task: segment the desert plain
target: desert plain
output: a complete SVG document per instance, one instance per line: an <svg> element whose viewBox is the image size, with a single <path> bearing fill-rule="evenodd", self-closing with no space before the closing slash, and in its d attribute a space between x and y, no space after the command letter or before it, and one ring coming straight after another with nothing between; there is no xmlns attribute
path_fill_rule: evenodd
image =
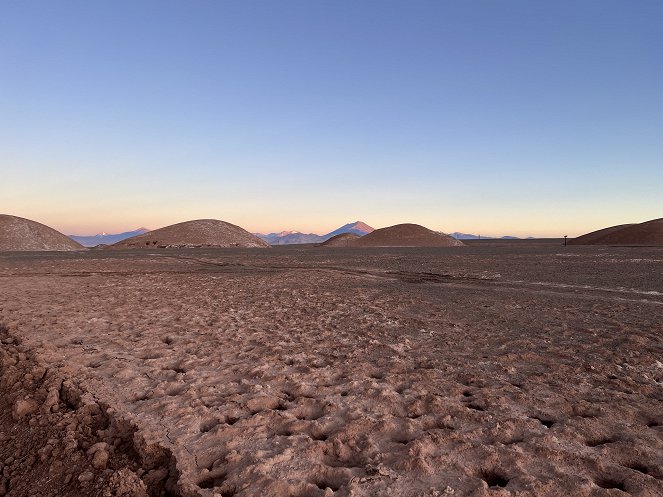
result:
<svg viewBox="0 0 663 497"><path fill-rule="evenodd" d="M561 240L468 242L464 247L416 248L338 248L291 246L268 249L185 249L0 253L0 496L81 496L366 497L371 496L436 497L663 496L663 247L562 246Z"/></svg>

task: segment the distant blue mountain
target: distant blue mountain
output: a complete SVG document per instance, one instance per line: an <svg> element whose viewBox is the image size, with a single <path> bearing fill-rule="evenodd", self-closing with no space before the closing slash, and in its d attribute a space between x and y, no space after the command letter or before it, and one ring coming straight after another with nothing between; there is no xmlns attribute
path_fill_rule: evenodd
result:
<svg viewBox="0 0 663 497"><path fill-rule="evenodd" d="M322 236L312 233L306 234L295 231L282 231L284 232L264 234L256 233L255 235L264 240L271 245L285 245L298 244L319 243L325 240Z"/></svg>
<svg viewBox="0 0 663 497"><path fill-rule="evenodd" d="M112 234L102 233L95 235L91 235L87 236L83 235L67 235L72 239L86 247L93 247L101 244L110 245L131 237L149 232L148 228L141 227L136 230L117 234Z"/></svg>
<svg viewBox="0 0 663 497"><path fill-rule="evenodd" d="M491 239L491 237L462 233L459 232L455 232L448 235L452 237L459 240L464 240L485 239Z"/></svg>
<svg viewBox="0 0 663 497"><path fill-rule="evenodd" d="M455 232L448 235L459 240L466 240L487 239L495 239L495 237L462 233L458 232ZM520 239L519 237L511 236L503 236L499 239L510 240Z"/></svg>
<svg viewBox="0 0 663 497"><path fill-rule="evenodd" d="M330 238L336 235L344 233L353 233L358 235L363 236L374 231L374 228L361 221L356 221L356 222L347 224L323 236L325 240Z"/></svg>
<svg viewBox="0 0 663 497"><path fill-rule="evenodd" d="M264 240L271 245L285 245L298 244L321 243L338 234L345 233L354 233L362 236L375 230L361 221L356 222L347 224L325 235L319 235L311 233L306 234L295 231L285 231L277 233L271 233L267 234L255 233L255 235Z"/></svg>

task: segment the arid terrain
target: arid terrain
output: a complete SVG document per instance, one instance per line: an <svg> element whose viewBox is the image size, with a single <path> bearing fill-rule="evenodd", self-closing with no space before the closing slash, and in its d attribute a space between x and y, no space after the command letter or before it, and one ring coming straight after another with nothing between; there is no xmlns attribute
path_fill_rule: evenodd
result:
<svg viewBox="0 0 663 497"><path fill-rule="evenodd" d="M467 242L467 246L432 248L334 248L295 246L269 249L152 249L0 254L0 496L126 496L165 495L309 497L442 497L663 496L663 248L563 247L560 240L508 242Z"/></svg>

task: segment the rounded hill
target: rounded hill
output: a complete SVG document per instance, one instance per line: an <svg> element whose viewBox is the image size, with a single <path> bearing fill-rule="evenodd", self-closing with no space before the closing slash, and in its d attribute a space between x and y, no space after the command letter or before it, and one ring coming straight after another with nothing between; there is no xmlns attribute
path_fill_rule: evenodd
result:
<svg viewBox="0 0 663 497"><path fill-rule="evenodd" d="M463 243L446 234L431 230L420 225L407 223L379 229L351 242L351 246L364 247L439 247L462 246Z"/></svg>
<svg viewBox="0 0 663 497"><path fill-rule="evenodd" d="M661 218L637 224L626 224L603 229L583 235L569 242L575 245L652 245L663 246L663 218Z"/></svg>
<svg viewBox="0 0 663 497"><path fill-rule="evenodd" d="M0 214L0 251L65 251L80 250L84 248L78 243L54 229L40 223L27 219L10 215Z"/></svg>
<svg viewBox="0 0 663 497"><path fill-rule="evenodd" d="M240 227L223 221L212 219L203 219L179 223L155 230L123 240L111 246L112 249L166 248L184 248L215 247L228 248L232 247L247 248L269 248L269 244Z"/></svg>
<svg viewBox="0 0 663 497"><path fill-rule="evenodd" d="M315 246L330 247L343 247L352 246L353 242L361 237L361 235L354 233L340 233Z"/></svg>

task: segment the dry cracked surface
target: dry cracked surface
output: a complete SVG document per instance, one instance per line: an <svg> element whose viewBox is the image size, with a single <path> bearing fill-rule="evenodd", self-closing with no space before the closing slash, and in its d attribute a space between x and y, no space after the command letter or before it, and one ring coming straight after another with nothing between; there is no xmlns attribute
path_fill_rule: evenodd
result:
<svg viewBox="0 0 663 497"><path fill-rule="evenodd" d="M21 344L4 343L3 378L10 370L15 380L1 385L15 415L1 423L3 440L25 441L15 450L22 462L37 454L30 466L0 462L0 494L15 495L172 495L312 497L333 496L662 496L663 488L663 249L563 247L520 243L433 249L362 249L276 248L259 254L250 250L192 250L118 253L0 254L0 320ZM91 409L101 418L81 421L79 472L46 487L20 485L21 475L46 473L58 458L39 458L44 440L16 433ZM110 462L95 466L96 444L105 444ZM23 375L15 372L25 362L48 373ZM34 411L17 417L17 403L33 401ZM72 390L89 401L68 402Z"/></svg>

